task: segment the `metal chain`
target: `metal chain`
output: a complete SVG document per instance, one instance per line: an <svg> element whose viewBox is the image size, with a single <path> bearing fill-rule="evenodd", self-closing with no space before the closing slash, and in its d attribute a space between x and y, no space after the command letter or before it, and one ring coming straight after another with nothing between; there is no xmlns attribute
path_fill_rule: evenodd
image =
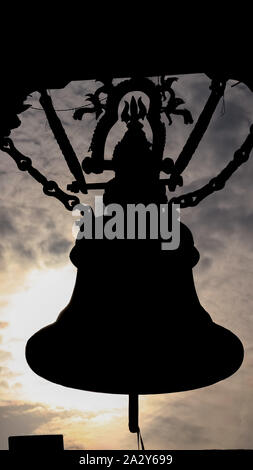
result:
<svg viewBox="0 0 253 470"><path fill-rule="evenodd" d="M0 149L4 152L9 154L13 159L16 163L18 167L21 171L26 171L38 182L43 185L43 191L46 195L54 197L61 201L68 210L72 211L74 206L80 203L80 201L78 197L68 194L61 190L56 182L49 180L38 170L32 166L32 160L17 150L13 142L10 138L6 138L1 141L0 145Z"/></svg>
<svg viewBox="0 0 253 470"><path fill-rule="evenodd" d="M251 152L253 148L253 125L250 126L250 132L245 141L240 148L234 154L234 158L228 164L215 178L211 179L208 183L198 190L176 197L172 198L168 203L180 204L180 207L183 208L196 206L198 203L211 194L216 191L223 189L227 181L230 177L241 165L247 161Z"/></svg>
<svg viewBox="0 0 253 470"><path fill-rule="evenodd" d="M250 128L250 132L242 146L234 153L234 157L220 173L201 188L195 191L170 199L169 204L180 204L181 208L191 207L195 206L204 199L216 191L223 189L227 181L240 166L247 161L253 148L253 124ZM4 152L9 154L14 160L21 171L26 171L37 181L43 186L43 191L46 195L55 197L56 198L63 203L66 208L71 211L75 205L81 203L77 196L70 195L61 190L56 182L49 180L38 170L32 166L32 160L17 150L13 142L10 138L4 138L0 144L0 149Z"/></svg>

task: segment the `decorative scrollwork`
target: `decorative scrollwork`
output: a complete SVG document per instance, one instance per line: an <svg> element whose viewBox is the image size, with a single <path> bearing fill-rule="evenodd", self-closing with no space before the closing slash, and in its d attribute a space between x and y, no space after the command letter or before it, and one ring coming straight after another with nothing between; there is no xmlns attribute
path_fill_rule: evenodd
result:
<svg viewBox="0 0 253 470"><path fill-rule="evenodd" d="M168 92L170 96L166 106L162 106L161 111L165 113L170 125L172 124L171 114L178 115L182 115L184 119L184 124L192 124L193 120L192 115L189 110L185 109L178 109L179 106L185 103L183 99L177 97L172 87L173 82L179 79L176 77L170 77L165 80L165 76L161 76L161 83L160 88L162 96L164 102L166 98L166 92Z"/></svg>
<svg viewBox="0 0 253 470"><path fill-rule="evenodd" d="M151 128L153 135L153 142L152 151L157 157L157 161L162 160L165 145L166 133L164 124L161 120L160 114L162 105L161 100L161 90L150 80L146 78L134 78L124 81L115 86L112 85L103 87L103 92L107 91L108 94L104 113L98 122L91 141L90 149L92 153L91 158L92 162L89 169L86 158L83 163L83 168L85 172L87 167L89 172L93 166L93 173L102 173L103 171L104 151L106 139L111 129L116 123L118 119L118 108L121 100L127 93L131 92L140 91L146 94L150 100L150 106L146 116Z"/></svg>
<svg viewBox="0 0 253 470"><path fill-rule="evenodd" d="M121 101L127 93L139 91L147 95L150 102L148 111L142 100L133 98L130 103L126 102L120 119L129 126L131 120L135 124L140 120L147 119L152 131L153 139L150 149L155 166L154 170L159 177L160 170L171 176L167 179L158 179L159 186L168 187L169 191L174 191L176 187L183 185L182 173L189 163L205 133L220 100L224 94L225 87L230 75L225 73L218 74L207 74L212 78L210 95L191 133L182 150L175 161L171 158L163 158L166 139L166 132L165 125L161 118L163 114L167 117L169 125L172 125L172 116L182 116L185 124L193 124L192 112L184 108L179 107L184 104L184 99L177 97L172 87L178 77L161 75L158 85L148 78L131 78L114 85L111 77L102 77L98 79L103 84L94 92L86 95L87 99L91 104L90 108L78 108L73 115L74 119L81 120L86 113L94 113L97 123L90 145L91 156L84 159L81 166L67 136L61 122L54 109L52 101L45 89L39 90L41 94L40 102L46 114L50 126L71 172L76 179L66 187L75 194L80 191L84 193L91 189L104 189L108 183L86 183L82 168L87 173L102 173L105 169L116 171L117 159L106 160L104 155L106 139L109 133L118 120L118 109ZM0 149L9 154L14 160L21 171L26 171L37 181L42 184L44 193L59 199L69 211L80 199L65 193L59 188L56 182L50 181L36 169L32 165L32 160L18 151L10 138L4 136L9 135L9 129L19 126L20 122L17 118L10 122L1 135ZM179 204L183 207L195 206L203 199L214 192L223 188L227 180L238 167L248 159L253 146L252 127L249 135L240 149L235 152L233 160L214 178L207 184L198 190L170 200ZM22 103L27 92L23 92L22 97L18 100L14 110L17 115L31 106ZM252 91L252 78L241 75L236 75L237 79L244 82ZM140 170L137 179L142 184ZM102 93L107 98L101 98Z"/></svg>

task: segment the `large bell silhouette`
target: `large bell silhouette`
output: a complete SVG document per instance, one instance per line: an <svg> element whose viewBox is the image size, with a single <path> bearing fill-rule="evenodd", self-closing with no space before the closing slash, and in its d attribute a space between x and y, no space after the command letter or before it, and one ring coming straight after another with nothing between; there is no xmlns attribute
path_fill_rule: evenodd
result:
<svg viewBox="0 0 253 470"><path fill-rule="evenodd" d="M213 322L198 300L193 280L192 269L199 259L198 251L194 246L191 231L181 223L181 240L178 249L172 251L160 250L160 240L79 240L71 253L72 262L78 267L77 278L72 298L67 306L60 314L56 322L42 329L29 339L26 349L26 357L29 365L35 373L55 383L74 388L97 392L124 394L153 394L183 391L206 386L224 379L234 373L241 365L243 358L243 347L239 339L231 332Z"/></svg>
<svg viewBox="0 0 253 470"><path fill-rule="evenodd" d="M130 431L138 432L137 406L136 397L140 394L154 394L184 391L211 385L233 374L241 365L243 358L243 347L239 339L225 328L214 323L200 303L195 290L192 269L199 260L199 253L195 247L190 230L181 222L180 243L176 250L161 250L161 239L78 239L69 257L78 269L75 287L69 304L60 314L56 322L42 329L29 339L26 348L26 360L34 372L48 380L65 386L89 391L130 395ZM115 164L115 178L107 183L104 198L105 205L118 202L124 210L129 203L158 204L168 203L165 188L159 181L159 168L156 154L152 151L136 115L135 105L132 121L129 116L128 130L120 143L116 146L113 157Z"/></svg>

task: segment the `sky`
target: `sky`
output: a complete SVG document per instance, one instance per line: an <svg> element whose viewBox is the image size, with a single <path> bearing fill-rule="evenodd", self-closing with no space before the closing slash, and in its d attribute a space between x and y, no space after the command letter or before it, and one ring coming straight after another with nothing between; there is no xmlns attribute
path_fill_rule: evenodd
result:
<svg viewBox="0 0 253 470"><path fill-rule="evenodd" d="M73 217L58 200L45 196L40 185L27 174L18 170L15 163L7 154L0 152L0 340L0 449L8 449L8 436L24 434L64 434L64 449L136 449L136 436L128 432L128 397L123 395L110 395L74 390L48 382L32 372L23 356L27 339L42 327L54 321L69 301L75 281L76 269L69 260L69 254L74 242L72 233ZM253 162L250 158L230 179L224 189L201 202L199 206L181 210L181 219L191 229L201 259L194 269L195 284L200 301L215 322L233 331L243 341L245 357L241 368L230 378L206 388L181 393L140 396L140 425L146 449L228 449L253 447L253 412L252 401L253 379L253 292L252 288L253 260ZM233 154L244 141L253 122L253 94L242 84L232 87L235 83L229 80L224 97L216 111L206 134L184 174L184 188L176 191L176 195L199 188L217 174L233 158ZM33 160L33 164L50 179L56 180L63 190L73 180L47 123L44 111L30 109L21 115L22 125L10 134L18 149ZM184 99L195 121L209 95L210 80L203 74L180 76L174 88L178 96ZM87 155L90 142L96 123L94 115L88 115L81 121L72 120L73 111L58 113L80 161ZM86 105L85 94L94 91L101 83L90 81L73 81L63 89L50 91L56 110ZM172 126L166 124L167 139L164 157L176 158L193 126L184 126L181 116L175 116ZM114 147L123 136L126 129L120 120L111 131L106 144L106 158L111 158ZM86 181L101 181L110 179L113 173L107 172L103 176L89 175ZM86 196L82 194L81 201L92 205L96 194L103 192L93 192ZM39 94L35 93L26 101L40 109ZM152 138L147 122L144 127L148 137ZM148 98L142 95L144 103L148 105ZM123 109L123 100L118 111Z"/></svg>

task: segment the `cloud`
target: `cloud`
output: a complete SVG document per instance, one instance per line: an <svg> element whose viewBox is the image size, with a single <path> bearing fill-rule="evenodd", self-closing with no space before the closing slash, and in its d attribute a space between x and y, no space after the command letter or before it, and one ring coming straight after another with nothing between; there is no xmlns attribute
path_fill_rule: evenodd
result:
<svg viewBox="0 0 253 470"><path fill-rule="evenodd" d="M155 416L149 424L148 427L143 427L143 438L145 435L145 442L150 443L153 449L159 448L162 449L174 449L179 448L192 449L196 448L196 442L200 448L209 448L210 442L210 437L208 437L208 431L205 425L199 425L195 422L190 423L182 417L174 416L169 416L169 414L164 414L164 409L161 415Z"/></svg>
<svg viewBox="0 0 253 470"><path fill-rule="evenodd" d="M41 244L42 251L48 256L53 256L53 258L59 256L68 254L70 250L71 244L70 240L68 240L64 238L57 233L56 234L52 234L52 236L50 240L44 240Z"/></svg>
<svg viewBox="0 0 253 470"><path fill-rule="evenodd" d="M225 388L219 386L184 395L184 400L169 396L159 396L143 409L140 418L144 440L149 448L252 447L253 416L250 395L245 391L252 388L253 351L251 347L253 329L252 314L252 276L253 250L252 241L253 219L252 157L231 177L223 191L218 192L206 199L197 207L181 211L182 220L190 227L201 256L199 263L194 270L198 294L213 318L235 330L247 345L246 358L239 375L234 376ZM74 242L72 235L73 218L57 200L44 195L41 186L26 173L21 173L11 159L6 154L0 162L1 205L0 214L0 259L2 271L0 275L1 288L7 297L23 285L24 279L31 269L69 263L69 251ZM1 427L0 446L6 448L8 435L40 432L65 433L67 445L73 448L95 446L130 448L136 444L135 437L128 434L125 415L103 423L104 414L84 415L77 411L55 411L41 404L36 405L16 403L4 405L0 410ZM225 94L225 114L221 117L222 105L221 101L203 140L184 174L185 186L174 194L191 191L205 184L223 168L233 157L234 152L244 141L253 118L252 111L253 107L252 94L241 84L231 90L230 83ZM57 181L63 190L73 179L46 122L43 111L28 110L22 117L22 126L13 132L13 139L21 152L32 158L34 166L49 178ZM210 93L208 79L202 75L180 77L175 87L177 95L184 99L186 108L192 112L195 122ZM80 162L87 155L91 137L96 123L93 116L88 116L82 121L73 121L72 112L59 113ZM95 89L101 83L88 82L74 82L63 90L52 91L55 107L60 109L84 104L85 94ZM184 126L181 117L174 116L172 127L166 123L167 141L164 155L176 158L194 126ZM107 144L108 156L112 151L124 129L121 123L109 137ZM0 373L3 388L14 379L11 369L1 366ZM103 181L108 175L89 175L86 180ZM1 363L11 358L10 353L2 350L0 354ZM82 202L91 202L93 195L86 198L82 195ZM39 106L36 94L32 103Z"/></svg>
<svg viewBox="0 0 253 470"><path fill-rule="evenodd" d="M28 404L22 404L16 403L14 404L8 404L0 406L0 419L1 423L0 440L0 448L4 449L8 448L8 437L12 435L18 435L33 434L40 425L51 420L55 415L55 413L48 410L44 407L40 405L39 406Z"/></svg>
<svg viewBox="0 0 253 470"><path fill-rule="evenodd" d="M5 362L12 358L12 354L9 352L2 350L0 350L0 360L1 364L3 362Z"/></svg>
<svg viewBox="0 0 253 470"><path fill-rule="evenodd" d="M15 237L16 231L15 227L11 219L11 215L6 212L1 208L0 209L0 235L1 239L4 239L6 237L13 237L13 234Z"/></svg>
<svg viewBox="0 0 253 470"><path fill-rule="evenodd" d="M0 407L0 420L1 424L0 433L0 448L4 449L8 448L8 437L12 435L48 434L64 434L64 439L65 449L70 447L75 448L85 448L85 446L81 446L77 444L78 438L73 440L73 436L69 432L68 428L84 430L86 424L96 418L97 414L90 412L81 412L78 410L66 410L59 408L51 408L41 403L11 402L5 402Z"/></svg>
<svg viewBox="0 0 253 470"><path fill-rule="evenodd" d="M8 389L9 387L9 383L5 380L0 380L0 389L3 388L4 388Z"/></svg>
<svg viewBox="0 0 253 470"><path fill-rule="evenodd" d="M0 366L0 377L4 378L10 380L8 379L16 378L17 374L18 373L15 373L9 368L5 366Z"/></svg>

